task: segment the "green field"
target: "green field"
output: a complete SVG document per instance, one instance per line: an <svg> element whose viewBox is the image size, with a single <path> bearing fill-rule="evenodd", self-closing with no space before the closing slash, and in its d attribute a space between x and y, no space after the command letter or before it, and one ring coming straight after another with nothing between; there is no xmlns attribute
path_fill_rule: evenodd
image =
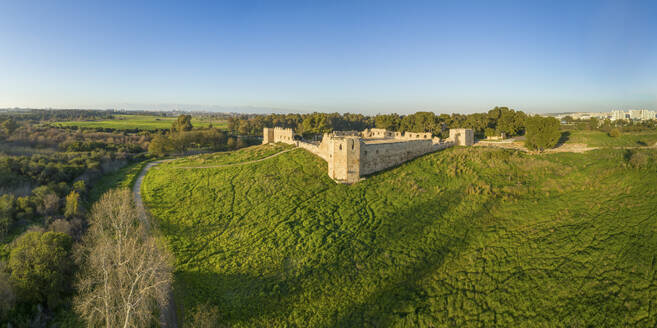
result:
<svg viewBox="0 0 657 328"><path fill-rule="evenodd" d="M326 176L326 162L301 149L251 164L209 169L180 169L174 163L151 170L144 180L143 195L176 257L175 285L180 318L201 302L217 306L226 325L238 327L361 327L518 326L522 327L651 326L657 325L657 197L656 150L638 150L644 161L631 160L636 156L627 151L610 149L579 154L569 153L530 155L509 150L486 148L454 148L424 156L353 185L337 185ZM264 145L237 152L243 162L262 156Z"/></svg>
<svg viewBox="0 0 657 328"><path fill-rule="evenodd" d="M82 128L96 128L129 129L153 130L158 129L169 129L176 118L151 115L115 115L115 118L110 120L90 121L70 121L53 123L55 126L66 127L76 126ZM210 121L206 120L201 121L193 117L192 120L192 125L195 127L207 127L210 123L217 128L227 128L227 122L223 120Z"/></svg>
<svg viewBox="0 0 657 328"><path fill-rule="evenodd" d="M570 130L565 133L569 133L567 143L575 143L586 144L590 147L629 147L652 146L657 142L657 131L635 132L624 132L618 137L611 137L606 133L601 131L579 130Z"/></svg>

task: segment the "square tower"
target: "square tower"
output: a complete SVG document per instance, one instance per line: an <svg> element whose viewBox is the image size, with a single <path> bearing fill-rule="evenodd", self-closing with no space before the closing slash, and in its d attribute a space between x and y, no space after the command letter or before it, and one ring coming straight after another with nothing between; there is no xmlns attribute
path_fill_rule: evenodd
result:
<svg viewBox="0 0 657 328"><path fill-rule="evenodd" d="M272 128L265 128L267 127L263 128L263 140L262 144L272 143L276 142L274 140L274 129Z"/></svg>
<svg viewBox="0 0 657 328"><path fill-rule="evenodd" d="M474 144L474 134L472 129L450 129L450 133L449 138L450 141L454 142L455 145L460 146L470 146Z"/></svg>
<svg viewBox="0 0 657 328"><path fill-rule="evenodd" d="M328 156L327 160L328 164L328 176L339 182L346 183L354 183L360 181L360 137L349 136L347 137L332 137L328 143Z"/></svg>

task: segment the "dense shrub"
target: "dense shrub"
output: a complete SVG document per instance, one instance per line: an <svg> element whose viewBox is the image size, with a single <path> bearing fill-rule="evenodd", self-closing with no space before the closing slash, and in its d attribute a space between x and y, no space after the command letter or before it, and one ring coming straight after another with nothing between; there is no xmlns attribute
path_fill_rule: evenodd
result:
<svg viewBox="0 0 657 328"><path fill-rule="evenodd" d="M526 139L525 144L527 148L541 151L549 148L553 148L558 142L561 135L559 121L552 117L542 117L537 115L529 118L527 121Z"/></svg>
<svg viewBox="0 0 657 328"><path fill-rule="evenodd" d="M71 252L72 240L68 235L56 232L49 232L29 231L20 236L15 242L10 254L9 267L11 271L11 280L18 290L21 301L26 302L40 303L44 302L51 308L56 307L61 299L61 295L66 291L69 286L68 276L72 270Z"/></svg>

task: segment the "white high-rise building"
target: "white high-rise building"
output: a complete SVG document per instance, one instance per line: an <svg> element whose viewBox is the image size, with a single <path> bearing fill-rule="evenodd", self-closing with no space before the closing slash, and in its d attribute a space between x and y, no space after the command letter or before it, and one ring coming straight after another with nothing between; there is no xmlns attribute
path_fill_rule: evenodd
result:
<svg viewBox="0 0 657 328"><path fill-rule="evenodd" d="M613 121L617 120L626 119L627 117L625 112L621 110L612 110L610 114L610 119Z"/></svg>
<svg viewBox="0 0 657 328"><path fill-rule="evenodd" d="M628 110L630 111L615 110L611 111L609 117L612 121L621 119L636 120L642 120L640 121L646 120L657 119L657 112L643 109L639 110Z"/></svg>

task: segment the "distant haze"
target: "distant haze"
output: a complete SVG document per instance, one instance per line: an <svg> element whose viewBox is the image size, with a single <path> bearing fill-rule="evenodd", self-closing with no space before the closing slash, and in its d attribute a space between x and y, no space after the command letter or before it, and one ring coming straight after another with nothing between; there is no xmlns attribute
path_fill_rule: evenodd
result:
<svg viewBox="0 0 657 328"><path fill-rule="evenodd" d="M259 113L280 112L346 112L370 114L396 112L432 111L437 113L482 112L499 105L534 113L590 111L597 112L632 108L657 110L657 1L600 1L443 1L362 2L348 1L187 2L7 1L0 2L0 107L65 108L110 108L134 110L192 110Z"/></svg>

